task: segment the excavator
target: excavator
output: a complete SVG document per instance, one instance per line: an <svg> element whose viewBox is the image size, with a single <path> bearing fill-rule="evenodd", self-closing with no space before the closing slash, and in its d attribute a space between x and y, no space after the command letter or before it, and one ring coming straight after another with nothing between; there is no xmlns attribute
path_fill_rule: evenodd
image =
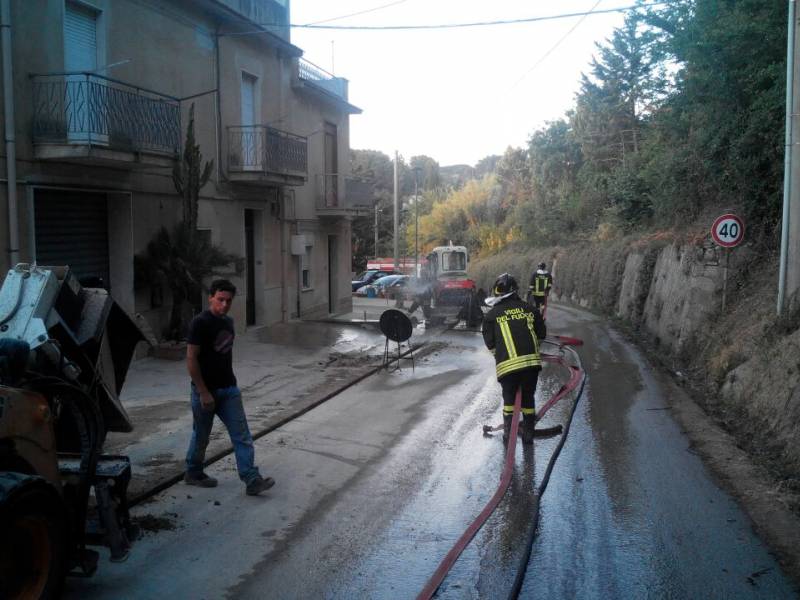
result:
<svg viewBox="0 0 800 600"><path fill-rule="evenodd" d="M126 492L131 475L129 458L102 454L107 432L131 432L132 424L119 398L137 344L148 337L145 329L102 288L83 287L68 266L51 267L20 264L9 271L0 289L0 598L58 598L67 574L89 577L97 570L100 553L89 546L107 546L110 561L124 561L138 532L129 515Z"/></svg>

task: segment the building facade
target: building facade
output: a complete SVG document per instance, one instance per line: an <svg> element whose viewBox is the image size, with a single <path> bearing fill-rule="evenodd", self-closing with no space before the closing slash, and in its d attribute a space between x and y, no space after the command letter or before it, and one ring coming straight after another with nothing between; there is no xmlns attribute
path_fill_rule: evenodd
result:
<svg viewBox="0 0 800 600"><path fill-rule="evenodd" d="M288 0L2 0L4 145L0 205L6 226L0 232L3 271L19 262L69 265L81 281L107 287L122 307L145 316L157 333L164 330L169 312L169 294L154 283L134 280L134 256L143 252L159 228L179 222L182 206L172 181L172 169L183 148L190 108L194 106L195 134L204 160L214 162L209 182L201 189L198 228L215 243L242 257L242 267L230 273L241 293L232 313L240 327L327 315L350 310L351 224L354 208L348 196L349 116L361 112L347 101L347 81L330 75L302 58L302 50L290 43Z"/></svg>

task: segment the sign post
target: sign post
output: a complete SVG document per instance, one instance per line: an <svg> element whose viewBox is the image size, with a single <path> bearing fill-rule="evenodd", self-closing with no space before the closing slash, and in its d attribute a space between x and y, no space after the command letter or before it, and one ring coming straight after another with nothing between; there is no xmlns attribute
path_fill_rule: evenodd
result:
<svg viewBox="0 0 800 600"><path fill-rule="evenodd" d="M725 263L723 271L722 304L722 310L725 311L726 301L727 278L729 263L730 249L740 244L743 238L744 230L744 224L741 218L732 213L726 213L716 218L711 227L711 235L716 244L723 248L725 253Z"/></svg>

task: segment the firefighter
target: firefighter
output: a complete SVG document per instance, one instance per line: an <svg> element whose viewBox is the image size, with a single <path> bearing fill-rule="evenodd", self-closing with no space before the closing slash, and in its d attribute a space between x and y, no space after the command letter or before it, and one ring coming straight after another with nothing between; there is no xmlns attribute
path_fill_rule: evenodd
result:
<svg viewBox="0 0 800 600"><path fill-rule="evenodd" d="M493 295L485 302L493 308L484 316L482 331L486 346L495 355L497 379L502 387L504 428L503 441L507 442L510 432L516 392L520 387L522 391L521 411L523 416L522 429L522 443L532 443L536 418L534 396L541 365L538 341L546 336L546 326L537 308L522 300L518 294L518 284L513 276L505 273L497 278L492 290Z"/></svg>
<svg viewBox="0 0 800 600"><path fill-rule="evenodd" d="M532 299L536 307L541 310L542 305L545 304L547 296L548 296L552 287L552 276L546 268L546 263L542 262L538 264L538 268L531 276L529 285L528 300Z"/></svg>

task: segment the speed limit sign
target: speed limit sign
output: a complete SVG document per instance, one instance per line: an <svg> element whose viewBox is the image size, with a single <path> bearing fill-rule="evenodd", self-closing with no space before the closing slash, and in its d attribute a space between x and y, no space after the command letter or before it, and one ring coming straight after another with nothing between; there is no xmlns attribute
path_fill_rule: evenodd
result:
<svg viewBox="0 0 800 600"><path fill-rule="evenodd" d="M726 248L731 248L740 244L743 238L744 230L744 223L736 214L728 213L720 216L716 218L711 228L711 235L715 242L720 246Z"/></svg>

